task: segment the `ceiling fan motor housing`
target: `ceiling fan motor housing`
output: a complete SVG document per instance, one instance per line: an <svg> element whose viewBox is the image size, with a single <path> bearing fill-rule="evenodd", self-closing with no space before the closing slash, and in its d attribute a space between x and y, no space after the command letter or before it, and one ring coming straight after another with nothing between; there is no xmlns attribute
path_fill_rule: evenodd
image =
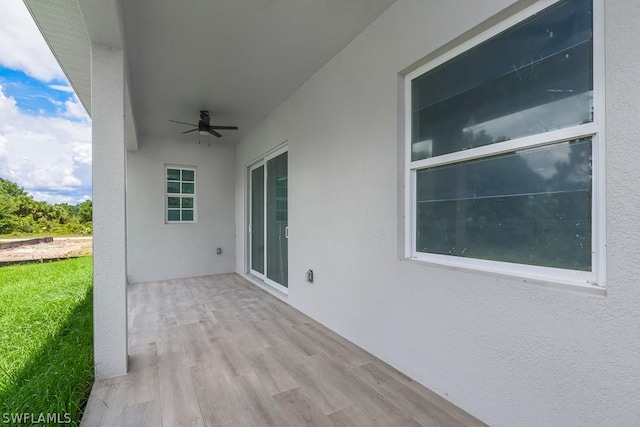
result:
<svg viewBox="0 0 640 427"><path fill-rule="evenodd" d="M209 112L205 110L201 110L203 111L200 111L200 119L198 123L198 129L199 133L203 134L204 133L209 133L210 129L210 119Z"/></svg>

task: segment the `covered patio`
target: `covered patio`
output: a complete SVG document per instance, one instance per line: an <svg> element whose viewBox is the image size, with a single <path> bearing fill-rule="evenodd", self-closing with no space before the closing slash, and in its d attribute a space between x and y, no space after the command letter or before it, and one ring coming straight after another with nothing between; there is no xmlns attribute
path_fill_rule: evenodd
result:
<svg viewBox="0 0 640 427"><path fill-rule="evenodd" d="M640 146L637 142L640 6L638 1L572 0L218 0L185 3L168 0L24 0L92 120L94 259L94 351L97 382L86 412L85 425L229 425L372 424L471 425L478 422L444 399L491 426L636 425L640 415L639 257Z"/></svg>
<svg viewBox="0 0 640 427"><path fill-rule="evenodd" d="M129 374L97 382L94 387L83 420L84 426L137 425L170 426L193 425L251 426L258 425L292 426L375 425L480 426L484 424L368 353L271 295L251 284L237 274L223 274L189 279L164 281L131 285L128 290L130 367Z"/></svg>

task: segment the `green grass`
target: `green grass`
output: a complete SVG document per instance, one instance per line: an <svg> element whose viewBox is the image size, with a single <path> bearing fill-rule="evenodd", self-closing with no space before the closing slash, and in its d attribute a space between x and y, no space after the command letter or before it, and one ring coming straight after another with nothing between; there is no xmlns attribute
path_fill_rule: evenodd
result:
<svg viewBox="0 0 640 427"><path fill-rule="evenodd" d="M84 257L75 259L43 264L22 265L0 268L0 416L5 413L69 414L73 424L78 424L93 382L92 268L92 257Z"/></svg>

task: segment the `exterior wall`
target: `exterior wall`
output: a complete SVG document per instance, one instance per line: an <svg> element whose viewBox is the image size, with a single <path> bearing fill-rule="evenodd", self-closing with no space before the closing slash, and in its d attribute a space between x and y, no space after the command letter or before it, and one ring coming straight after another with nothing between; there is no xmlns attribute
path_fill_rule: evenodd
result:
<svg viewBox="0 0 640 427"><path fill-rule="evenodd" d="M492 16L507 17L533 2L500 0L463 0L452 2L429 0L400 0L260 124L236 147L236 271L246 273L246 164L288 139L289 147L289 303L493 426L635 425L640 417L640 295L637 285L640 269L640 224L638 220L640 169L636 166L640 153L635 121L640 97L635 77L640 69L640 57L633 41L640 40L640 6L633 0L606 3L606 58L607 120L606 147L608 271L606 296L526 283L522 280L459 271L403 260L398 254L402 225L402 169L398 164L399 103L398 74ZM304 281L304 272L311 267L316 275L313 285Z"/></svg>
<svg viewBox="0 0 640 427"><path fill-rule="evenodd" d="M196 143L195 140L169 140L143 139L139 151L127 153L127 209L128 271L129 282L141 282L233 272L235 263L234 218L234 146L214 144L209 145ZM195 166L197 170L196 185L197 224L165 224L165 164ZM223 251L220 256L215 253L219 246Z"/></svg>

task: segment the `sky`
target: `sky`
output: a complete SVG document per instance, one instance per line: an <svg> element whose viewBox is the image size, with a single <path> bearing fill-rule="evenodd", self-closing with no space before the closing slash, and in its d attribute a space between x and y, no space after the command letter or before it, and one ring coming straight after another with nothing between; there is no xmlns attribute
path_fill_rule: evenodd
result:
<svg viewBox="0 0 640 427"><path fill-rule="evenodd" d="M63 203L76 204L91 197L91 121L69 84L26 8L21 0L2 0L2 11L0 15L0 177L17 183L37 200L53 203Z"/></svg>

